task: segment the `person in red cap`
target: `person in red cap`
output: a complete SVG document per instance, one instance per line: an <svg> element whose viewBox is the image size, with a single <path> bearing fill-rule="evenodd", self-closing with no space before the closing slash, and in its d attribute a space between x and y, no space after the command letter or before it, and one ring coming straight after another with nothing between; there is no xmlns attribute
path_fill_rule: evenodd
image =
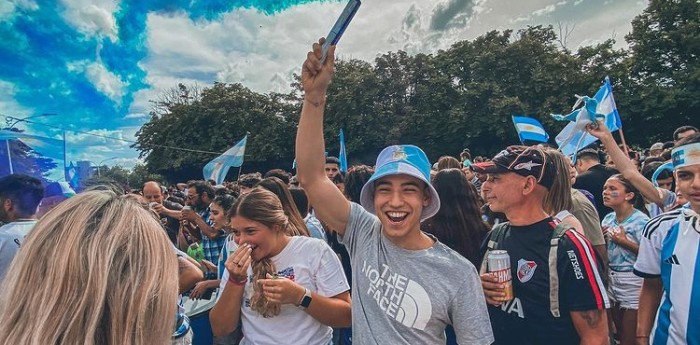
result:
<svg viewBox="0 0 700 345"><path fill-rule="evenodd" d="M495 338L497 344L608 344L608 326L605 308L609 308L609 302L598 267L599 261L590 243L574 229L559 225L543 208L543 201L553 183L557 171L553 163L543 151L537 147L511 146L501 152L488 162L473 164L472 169L488 176L482 187L482 193L493 211L504 213L509 221L498 225L489 234L486 255L492 250L506 250L510 257L513 299L506 301L505 285L498 282L492 274L485 273L487 257L483 259L481 276Z"/></svg>

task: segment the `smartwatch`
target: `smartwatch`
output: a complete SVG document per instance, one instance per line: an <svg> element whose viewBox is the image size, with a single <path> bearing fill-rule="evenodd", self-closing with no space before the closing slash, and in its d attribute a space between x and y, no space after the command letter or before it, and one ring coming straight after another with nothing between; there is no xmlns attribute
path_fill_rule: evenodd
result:
<svg viewBox="0 0 700 345"><path fill-rule="evenodd" d="M311 292L309 289L305 288L305 292L304 295L299 304L300 307L304 309L308 308L312 300Z"/></svg>

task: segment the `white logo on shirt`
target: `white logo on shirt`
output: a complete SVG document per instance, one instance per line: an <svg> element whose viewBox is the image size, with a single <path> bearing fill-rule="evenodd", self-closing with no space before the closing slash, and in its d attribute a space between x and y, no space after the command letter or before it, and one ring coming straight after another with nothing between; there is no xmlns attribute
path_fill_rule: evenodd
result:
<svg viewBox="0 0 700 345"><path fill-rule="evenodd" d="M429 296L424 288L419 284L399 274L391 272L389 266L383 264L381 271L372 267L365 261L363 264L362 271L369 280L369 287L367 294L373 298L381 309L389 316L406 326L420 330L424 330L432 314L432 306Z"/></svg>
<svg viewBox="0 0 700 345"><path fill-rule="evenodd" d="M537 267L536 261L528 261L523 259L519 259L518 264L517 276L520 282L525 283L529 281L532 277Z"/></svg>
<svg viewBox="0 0 700 345"><path fill-rule="evenodd" d="M525 318L522 304L519 298L515 297L513 300L509 301L506 302L501 305L501 310L509 314L511 313L515 313L521 318Z"/></svg>

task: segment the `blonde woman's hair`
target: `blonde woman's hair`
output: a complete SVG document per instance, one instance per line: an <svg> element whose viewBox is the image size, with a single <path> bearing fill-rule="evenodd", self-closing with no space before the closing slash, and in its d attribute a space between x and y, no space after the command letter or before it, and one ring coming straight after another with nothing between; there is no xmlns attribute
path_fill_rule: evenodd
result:
<svg viewBox="0 0 700 345"><path fill-rule="evenodd" d="M229 219L240 216L253 221L258 222L273 230L277 229L287 236L293 236L299 232L286 216L282 205L276 194L262 187L257 187L239 198L230 210L228 215ZM251 309L257 312L266 318L275 316L280 313L280 305L276 303L270 303L265 297L261 287L257 282L258 279L265 279L267 274L275 275L277 272L275 266L269 258L265 258L259 261L254 261L252 265L253 275L251 283L253 287L254 291L251 297Z"/></svg>
<svg viewBox="0 0 700 345"><path fill-rule="evenodd" d="M24 242L13 264L3 282L0 294L0 337L5 344L84 344L89 345L112 344L126 344L141 345L169 343L175 326L175 315L178 292L178 273L176 256L165 233L156 219L134 201L121 198L109 191L91 191L79 194L63 202L39 220Z"/></svg>
<svg viewBox="0 0 700 345"><path fill-rule="evenodd" d="M551 215L555 215L564 210L571 211L573 207L572 188L569 172L570 167L565 157L559 151L552 149L548 149L544 152L554 164L556 173L554 181L543 201L544 210Z"/></svg>

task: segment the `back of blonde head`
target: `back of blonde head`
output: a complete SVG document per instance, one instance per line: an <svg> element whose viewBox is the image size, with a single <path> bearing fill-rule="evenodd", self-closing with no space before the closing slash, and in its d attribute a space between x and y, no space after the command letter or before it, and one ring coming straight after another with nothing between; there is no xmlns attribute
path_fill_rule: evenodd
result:
<svg viewBox="0 0 700 345"><path fill-rule="evenodd" d="M167 237L158 222L138 204L105 191L94 191L80 194L61 203L39 221L25 241L5 279L0 294L0 337L4 344L135 344L168 344L174 328L178 278L176 257Z"/></svg>

